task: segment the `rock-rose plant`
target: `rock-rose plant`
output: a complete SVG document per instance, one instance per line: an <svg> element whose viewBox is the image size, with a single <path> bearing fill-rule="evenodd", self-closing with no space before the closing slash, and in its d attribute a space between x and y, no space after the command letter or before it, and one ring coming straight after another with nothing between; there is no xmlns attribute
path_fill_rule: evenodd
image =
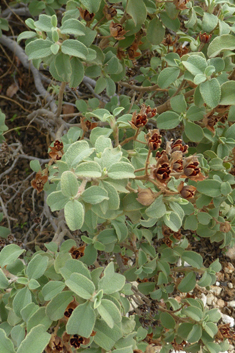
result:
<svg viewBox="0 0 235 353"><path fill-rule="evenodd" d="M66 84L75 89L84 79L94 84L94 98L87 101L78 98L75 105L82 116L79 124L60 134L48 149L50 161L42 170L39 162L31 161L31 167L36 173L31 187L47 194L47 205L60 220L56 240L45 244L46 250L37 249L33 256L14 244L7 245L0 253L0 318L0 352L15 353L53 353L60 352L113 353L149 352L150 347L157 347L161 353L166 353L173 349L189 352L216 353L226 351L229 345L226 335L218 334L219 310L205 307L201 298L189 293L196 287L208 289L216 280L216 273L222 269L218 259L205 268L202 256L191 249L187 233L198 239L206 238L222 248L234 245L235 235L235 180L235 67L234 60L235 38L235 7L233 1L211 0L194 2L187 0L162 1L144 0L106 0L35 1L25 1L34 17L25 20L29 30L20 34L17 41L25 40L25 52L36 68L44 67L59 84L62 95ZM126 88L139 93L137 101L125 93ZM63 18L57 19L57 9L64 4ZM5 131L4 116L0 115L0 133ZM137 75L135 71L136 62L143 63ZM69 229L70 238L64 241L65 229ZM59 121L60 110L54 114Z"/></svg>

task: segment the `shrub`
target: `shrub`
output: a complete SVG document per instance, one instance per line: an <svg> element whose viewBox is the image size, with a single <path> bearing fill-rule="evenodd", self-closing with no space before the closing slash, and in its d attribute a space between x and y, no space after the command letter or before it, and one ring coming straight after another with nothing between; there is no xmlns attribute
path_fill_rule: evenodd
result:
<svg viewBox="0 0 235 353"><path fill-rule="evenodd" d="M161 347L160 353L168 353L172 348L193 352L220 352L228 349L228 341L217 336L220 315L217 310L204 307L202 300L189 294L196 286L208 288L216 282L216 273L222 269L218 259L205 268L201 254L191 250L186 230L198 238L208 238L222 248L234 245L235 219L234 215L235 121L235 91L233 53L235 48L234 29L234 4L226 1L213 1L194 3L190 1L156 2L151 0L103 1L37 1L37 12L34 8L35 1L26 1L33 16L39 14L38 20L27 19L26 23L30 30L19 34L18 42L26 39L25 52L36 68L48 68L53 79L60 82L57 111L51 112L60 127L56 138L49 148L50 161L43 170L38 161L31 161L31 169L37 173L31 184L38 192L46 191L47 203L52 212L59 212L60 221L53 241L45 244L46 251L36 248L35 254L27 253L15 244L8 245L0 253L0 287L2 291L1 304L0 347L3 352L31 353L32 347L34 352L78 352L96 353L107 352L124 353L145 351L150 344ZM87 101L78 98L75 105L82 116L79 125L70 127L65 134L60 133L67 126L60 117L63 95L66 84L75 89L82 81L96 83L93 92L96 97ZM126 68L135 69L135 61L143 63L138 75L132 77L136 84L128 83ZM137 103L128 95L116 93L119 86L140 92ZM57 17L57 10L63 3L67 3L61 22ZM62 241L67 233L72 239ZM79 247L75 235L83 242Z"/></svg>

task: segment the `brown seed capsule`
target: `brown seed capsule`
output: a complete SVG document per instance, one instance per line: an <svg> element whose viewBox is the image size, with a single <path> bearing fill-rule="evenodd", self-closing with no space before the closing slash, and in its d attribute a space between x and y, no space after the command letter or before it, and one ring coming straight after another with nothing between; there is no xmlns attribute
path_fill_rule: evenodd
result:
<svg viewBox="0 0 235 353"><path fill-rule="evenodd" d="M115 38L117 40L121 40L125 39L124 35L128 32L124 30L122 25L118 23L115 23L112 21L109 28L110 28L110 32L111 36Z"/></svg>
<svg viewBox="0 0 235 353"><path fill-rule="evenodd" d="M197 189L195 189L197 188L191 185L186 185L185 187L184 185L180 192L181 197L187 199L193 198L195 195Z"/></svg>
<svg viewBox="0 0 235 353"><path fill-rule="evenodd" d="M161 157L157 160L157 164L156 165L152 167L151 173L151 177L154 179L156 179L162 183L166 183L170 178L171 170L168 158L165 150L162 154Z"/></svg>
<svg viewBox="0 0 235 353"><path fill-rule="evenodd" d="M111 4L110 6L106 4L105 5L103 9L103 12L105 17L108 21L115 17L117 15L117 11Z"/></svg>
<svg viewBox="0 0 235 353"><path fill-rule="evenodd" d="M231 229L231 225L228 221L224 221L226 222L220 224L220 231L224 233L228 233Z"/></svg>
<svg viewBox="0 0 235 353"><path fill-rule="evenodd" d="M200 31L199 36L199 38L200 42L205 43L209 43L210 40L212 36L212 34L207 34L206 32L202 33Z"/></svg>
<svg viewBox="0 0 235 353"><path fill-rule="evenodd" d="M187 6L186 6L189 1L190 0L174 0L173 2L176 8L180 10L188 9L187 8Z"/></svg>
<svg viewBox="0 0 235 353"><path fill-rule="evenodd" d="M63 149L63 142L59 141L60 140L55 140L54 144L54 148L58 151L64 150Z"/></svg>
<svg viewBox="0 0 235 353"><path fill-rule="evenodd" d="M84 11L84 9L80 7L79 10L81 17L87 22L89 22L93 21L93 20L95 16L95 14L93 13L89 13L89 12L86 8Z"/></svg>
<svg viewBox="0 0 235 353"><path fill-rule="evenodd" d="M148 144L148 148L152 151L153 151L157 150L160 146L162 142L161 137L161 136L158 129L152 129L154 130L149 130L149 131L145 137Z"/></svg>
<svg viewBox="0 0 235 353"><path fill-rule="evenodd" d="M138 196L137 201L142 204L142 205L147 206L151 205L154 201L155 200L154 193L150 188L142 189L139 186L138 189Z"/></svg>
<svg viewBox="0 0 235 353"><path fill-rule="evenodd" d="M78 259L82 257L83 255L84 257L85 248L86 246L85 245L78 247L78 248L74 246L69 250L69 254L70 252L73 259Z"/></svg>
<svg viewBox="0 0 235 353"><path fill-rule="evenodd" d="M193 180L204 180L205 178L202 174L199 166L199 162L196 156L191 156L184 159L184 172L185 176Z"/></svg>
<svg viewBox="0 0 235 353"><path fill-rule="evenodd" d="M44 186L48 180L47 169L44 169L44 175L43 175L41 170L36 173L35 180L34 178L31 182L31 186L38 191L36 192L39 193L43 190Z"/></svg>

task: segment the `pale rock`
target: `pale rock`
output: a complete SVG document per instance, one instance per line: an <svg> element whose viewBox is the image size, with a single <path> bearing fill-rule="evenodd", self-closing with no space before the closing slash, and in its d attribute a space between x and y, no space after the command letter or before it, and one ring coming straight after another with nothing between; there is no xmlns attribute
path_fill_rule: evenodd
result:
<svg viewBox="0 0 235 353"><path fill-rule="evenodd" d="M222 320L225 324L229 323L231 328L232 327L233 327L235 322L234 318L231 317L227 315L220 312Z"/></svg>
<svg viewBox="0 0 235 353"><path fill-rule="evenodd" d="M228 263L224 268L224 272L227 273L233 273L234 271L234 267L232 263L228 262Z"/></svg>
<svg viewBox="0 0 235 353"><path fill-rule="evenodd" d="M207 302L207 298L205 294L203 293L201 293L201 298L200 299L202 300L204 307L206 306Z"/></svg>
<svg viewBox="0 0 235 353"><path fill-rule="evenodd" d="M226 251L226 256L228 256L231 260L235 260L235 244L232 248L228 249L227 253Z"/></svg>
<svg viewBox="0 0 235 353"><path fill-rule="evenodd" d="M228 302L228 306L235 307L235 300Z"/></svg>
<svg viewBox="0 0 235 353"><path fill-rule="evenodd" d="M211 292L215 294L217 296L219 296L222 290L222 288L220 287L215 286L211 286Z"/></svg>
<svg viewBox="0 0 235 353"><path fill-rule="evenodd" d="M217 307L222 308L226 305L225 304L224 300L220 299L218 299L216 305Z"/></svg>
<svg viewBox="0 0 235 353"><path fill-rule="evenodd" d="M211 305L215 304L217 298L211 293L210 292L207 296L206 303L207 301L207 305Z"/></svg>
<svg viewBox="0 0 235 353"><path fill-rule="evenodd" d="M227 284L228 288L232 289L233 288L233 284L230 282Z"/></svg>

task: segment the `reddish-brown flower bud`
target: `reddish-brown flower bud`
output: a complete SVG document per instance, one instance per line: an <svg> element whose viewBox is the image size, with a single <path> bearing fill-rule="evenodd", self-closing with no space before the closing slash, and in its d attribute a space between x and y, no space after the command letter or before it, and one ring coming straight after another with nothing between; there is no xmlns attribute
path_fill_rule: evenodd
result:
<svg viewBox="0 0 235 353"><path fill-rule="evenodd" d="M150 188L142 189L139 186L138 189L138 196L137 201L142 204L142 205L147 206L151 205L154 201L155 200L154 193Z"/></svg>
<svg viewBox="0 0 235 353"><path fill-rule="evenodd" d="M111 4L110 6L106 4L105 5L103 9L103 12L105 17L108 21L115 17L117 15L117 11Z"/></svg>
<svg viewBox="0 0 235 353"><path fill-rule="evenodd" d="M121 40L125 39L124 35L128 32L124 30L121 24L117 23L115 23L112 21L109 28L110 28L110 32L111 36L115 38L117 40Z"/></svg>
<svg viewBox="0 0 235 353"><path fill-rule="evenodd" d="M176 141L167 142L167 146L166 150L168 154L170 154L177 151L182 152L182 154L186 154L188 151L188 145L184 145L183 146L182 141L181 139L177 139Z"/></svg>
<svg viewBox="0 0 235 353"><path fill-rule="evenodd" d="M145 126L148 120L147 119L147 115L145 114L137 114L135 111L132 116L132 121L131 119L130 124L135 128L139 128Z"/></svg>
<svg viewBox="0 0 235 353"><path fill-rule="evenodd" d="M203 122L206 128L212 132L214 133L215 132L215 128L214 127L219 120L218 116L216 116L212 114L211 114L207 116L206 115L203 119Z"/></svg>
<svg viewBox="0 0 235 353"><path fill-rule="evenodd" d="M84 11L84 9L80 7L79 10L81 17L87 22L89 22L93 21L93 20L95 16L95 14L93 13L89 13L89 12L86 8Z"/></svg>
<svg viewBox="0 0 235 353"><path fill-rule="evenodd" d="M177 173L182 173L183 171L183 165L182 152L178 151L176 151L171 154L170 162L171 170Z"/></svg>
<svg viewBox="0 0 235 353"><path fill-rule="evenodd" d="M65 310L64 315L66 318L69 318L71 315L73 311L78 305L76 301L75 302L75 298L72 302L70 302Z"/></svg>
<svg viewBox="0 0 235 353"><path fill-rule="evenodd" d="M220 224L220 231L224 233L228 233L231 229L231 225L228 221L224 221L226 222Z"/></svg>
<svg viewBox="0 0 235 353"><path fill-rule="evenodd" d="M69 250L69 254L70 252L73 259L78 259L82 257L83 255L84 257L85 248L86 246L85 245L78 247L78 248L74 246Z"/></svg>
<svg viewBox="0 0 235 353"><path fill-rule="evenodd" d="M189 52L189 48L186 46L183 47L182 45L178 47L175 52L181 57L184 55L185 55Z"/></svg>
<svg viewBox="0 0 235 353"><path fill-rule="evenodd" d="M195 189L197 188L191 185L186 185L180 190L180 194L182 198L189 199L194 197L197 189Z"/></svg>
<svg viewBox="0 0 235 353"><path fill-rule="evenodd" d="M158 129L152 129L154 130L149 130L149 131L145 137L148 144L148 148L153 151L157 150L160 146L162 141L161 138L161 136Z"/></svg>
<svg viewBox="0 0 235 353"><path fill-rule="evenodd" d="M207 34L206 32L202 33L200 31L199 36L200 42L204 43L208 43L210 40L212 36L212 34Z"/></svg>
<svg viewBox="0 0 235 353"><path fill-rule="evenodd" d="M172 241L171 239L166 237L166 238L163 239L164 243L169 247L171 247L173 242Z"/></svg>
<svg viewBox="0 0 235 353"><path fill-rule="evenodd" d="M70 345L77 349L80 348L81 345L87 345L90 341L90 339L88 338L83 337L76 334L72 336L70 340Z"/></svg>
<svg viewBox="0 0 235 353"><path fill-rule="evenodd" d="M156 108L152 108L149 106L146 107L146 109L144 103L143 105L143 109L144 107L145 109L145 114L146 112L147 116L148 119L154 117L156 115L157 111L157 110Z"/></svg>
<svg viewBox="0 0 235 353"><path fill-rule="evenodd" d="M43 175L41 170L36 173L35 180L34 178L31 182L31 186L38 191L36 192L39 193L43 190L44 186L46 183L48 179L48 177L47 173L48 173L47 169L43 169Z"/></svg>

